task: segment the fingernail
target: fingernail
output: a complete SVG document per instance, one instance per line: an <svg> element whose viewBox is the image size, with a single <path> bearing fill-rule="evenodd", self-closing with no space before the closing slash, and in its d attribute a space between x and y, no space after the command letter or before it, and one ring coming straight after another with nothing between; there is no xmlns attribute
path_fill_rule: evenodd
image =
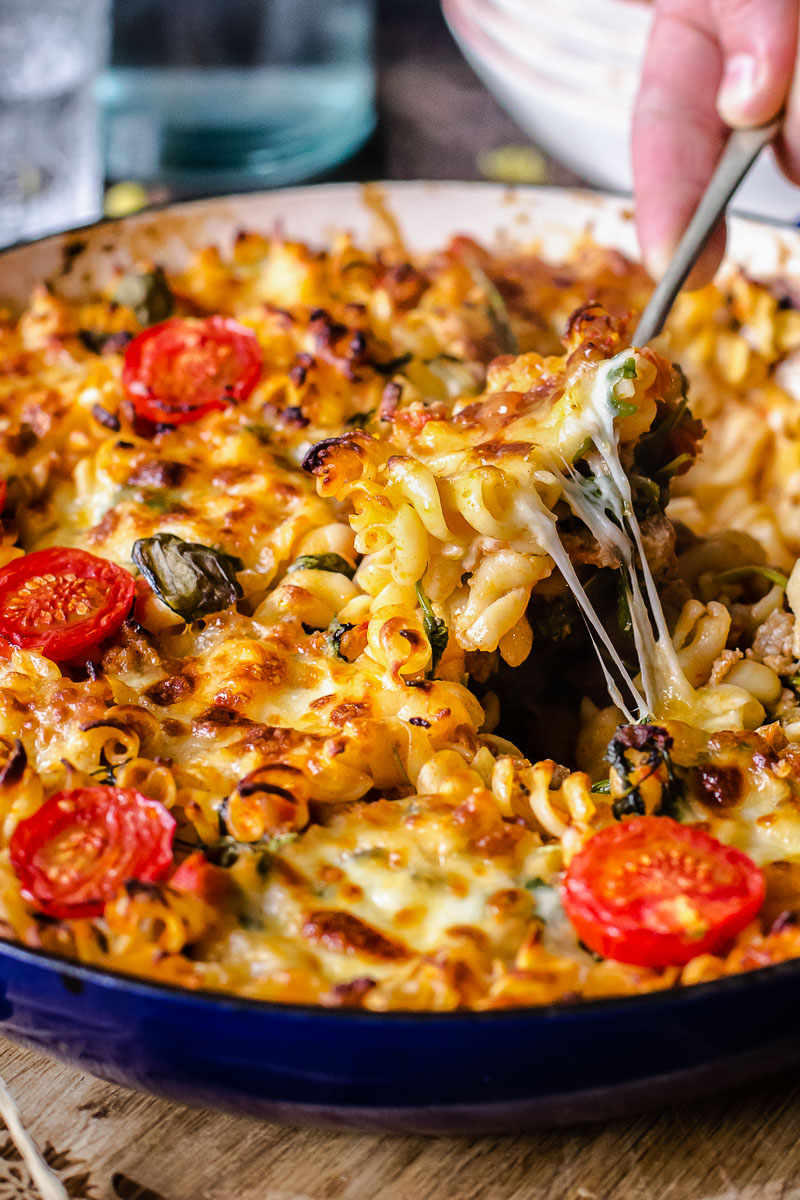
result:
<svg viewBox="0 0 800 1200"><path fill-rule="evenodd" d="M760 68L756 58L748 54L740 54L732 57L726 62L722 80L717 99L717 108L722 118L727 124L734 125L749 120L752 103L755 94Z"/></svg>
<svg viewBox="0 0 800 1200"><path fill-rule="evenodd" d="M648 250L644 258L644 264L650 276L656 283L663 277L671 260L673 251L670 247L658 246Z"/></svg>

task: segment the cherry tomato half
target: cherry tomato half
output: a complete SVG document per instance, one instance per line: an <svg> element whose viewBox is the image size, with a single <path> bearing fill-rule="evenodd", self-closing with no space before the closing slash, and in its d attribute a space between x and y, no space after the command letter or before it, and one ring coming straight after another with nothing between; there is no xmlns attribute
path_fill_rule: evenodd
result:
<svg viewBox="0 0 800 1200"><path fill-rule="evenodd" d="M38 650L53 661L59 662L77 658L88 653L117 632L131 608L135 589L133 575L117 565L78 548L54 547L32 552L10 562L0 570L0 635L20 648Z"/></svg>
<svg viewBox="0 0 800 1200"><path fill-rule="evenodd" d="M642 966L659 967L684 964L698 954L717 952L756 916L765 898L764 875L746 855L699 830L684 826L668 817L643 816L600 830L571 861L562 886L563 907L584 944L602 956Z"/></svg>
<svg viewBox="0 0 800 1200"><path fill-rule="evenodd" d="M130 789L101 785L73 789L55 794L30 817L19 823L10 840L10 859L20 881L23 897L44 913L57 919L101 916L105 903L116 895L120 887L130 880L154 881L164 877L172 861L172 840L176 822L164 805Z"/></svg>
<svg viewBox="0 0 800 1200"><path fill-rule="evenodd" d="M254 332L228 317L214 316L195 320L174 318L146 329L131 342L126 350L122 375L122 383L139 416L156 423L175 426L197 420L207 413L247 399L258 381L262 365L262 352Z"/></svg>
<svg viewBox="0 0 800 1200"><path fill-rule="evenodd" d="M169 880L169 886L175 890L195 895L212 905L217 904L234 887L229 874L226 870L209 862L201 851L195 851L183 860Z"/></svg>

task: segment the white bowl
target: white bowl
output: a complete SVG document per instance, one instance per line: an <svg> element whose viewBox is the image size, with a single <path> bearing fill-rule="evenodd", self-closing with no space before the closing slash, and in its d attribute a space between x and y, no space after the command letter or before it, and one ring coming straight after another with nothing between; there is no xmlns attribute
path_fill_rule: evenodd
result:
<svg viewBox="0 0 800 1200"><path fill-rule="evenodd" d="M476 73L535 143L593 185L617 191L631 191L633 182L630 152L630 131L635 97L628 86L619 86L619 74L610 69L605 85L582 87L577 79L565 81L566 66L544 70L529 55L521 34L516 45L510 33L500 41L493 18L486 24L487 9L475 0L443 0L443 9L452 34ZM800 224L800 189L786 180L777 166L772 149L765 150L733 200L733 211ZM635 5L635 0L590 0L594 3L618 8ZM518 0L491 0L491 6L508 10ZM575 54L568 46L561 51L563 59ZM559 4L580 4L582 0L559 0ZM536 0L522 0L522 4L534 6Z"/></svg>
<svg viewBox="0 0 800 1200"><path fill-rule="evenodd" d="M631 176L628 145L629 141L630 106L607 99L602 105L587 94L543 74L495 44L464 17L457 0L443 0L443 10L453 35L473 68L489 89L537 145L563 162L592 183L613 190L630 190Z"/></svg>
<svg viewBox="0 0 800 1200"><path fill-rule="evenodd" d="M566 21L579 20L606 28L637 33L648 29L653 17L653 5L642 0L524 0L525 5L531 9L540 9L546 7L557 13Z"/></svg>
<svg viewBox="0 0 800 1200"><path fill-rule="evenodd" d="M627 60L595 44L562 41L559 32L547 32L531 23L521 21L496 0L454 0L453 7L465 22L470 23L499 49L522 61L526 68L533 68L556 81L582 92L587 90L595 96L614 97L615 101L632 100L637 91L639 78L639 57L633 55Z"/></svg>
<svg viewBox="0 0 800 1200"><path fill-rule="evenodd" d="M596 56L636 69L644 52L652 18L651 7L636 0L555 0L493 0L494 5L517 23L519 27L555 39L563 48L573 47L585 54Z"/></svg>

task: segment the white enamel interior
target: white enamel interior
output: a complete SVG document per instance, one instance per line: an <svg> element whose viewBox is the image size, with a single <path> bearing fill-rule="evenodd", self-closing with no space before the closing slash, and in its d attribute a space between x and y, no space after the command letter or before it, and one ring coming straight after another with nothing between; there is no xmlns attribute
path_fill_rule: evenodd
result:
<svg viewBox="0 0 800 1200"><path fill-rule="evenodd" d="M289 236L323 245L337 229L347 228L369 246L386 239L361 185L342 183L195 202L59 235L0 254L0 301L21 306L36 283L47 278L60 293L71 296L90 295L116 269L143 260L155 260L168 269L181 268L193 250L211 243L229 249L238 231L245 229L268 233L280 228ZM388 210L397 218L409 247L417 252L435 249L455 233L466 233L490 245L535 245L548 259L557 260L567 255L577 239L587 234L634 257L637 252L631 205L629 200L585 191L538 188L509 188L496 184L411 182L379 185L379 192ZM740 218L731 219L730 258L758 278L800 273L800 230Z"/></svg>

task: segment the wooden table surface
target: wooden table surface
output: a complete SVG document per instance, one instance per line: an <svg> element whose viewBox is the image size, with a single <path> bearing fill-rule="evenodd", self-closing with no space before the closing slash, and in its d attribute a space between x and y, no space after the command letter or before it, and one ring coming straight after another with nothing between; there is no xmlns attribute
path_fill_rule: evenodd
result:
<svg viewBox="0 0 800 1200"><path fill-rule="evenodd" d="M713 1200L792 1200L800 1196L800 1077L784 1076L732 1093L657 1114L570 1129L540 1131L518 1136L433 1138L291 1129L179 1106L112 1086L0 1041L0 1069L17 1101L26 1125L75 1200ZM37 1200L25 1170L0 1125L0 1200Z"/></svg>

